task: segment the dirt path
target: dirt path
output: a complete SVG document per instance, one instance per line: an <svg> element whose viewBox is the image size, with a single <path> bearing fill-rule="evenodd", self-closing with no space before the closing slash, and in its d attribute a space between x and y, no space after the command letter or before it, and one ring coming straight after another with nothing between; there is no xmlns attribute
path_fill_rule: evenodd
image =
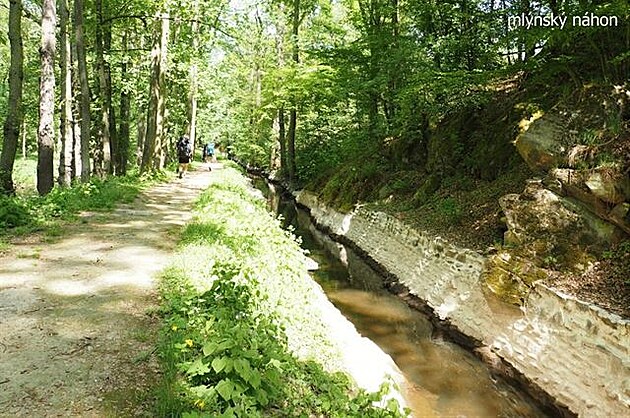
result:
<svg viewBox="0 0 630 418"><path fill-rule="evenodd" d="M15 244L8 252L0 256L0 417L46 417L69 416L91 417L116 416L151 416L151 388L160 378L154 351L159 324L152 312L158 307L155 275L167 264L181 227L190 217L189 208L200 191L206 187L212 174L204 170L189 173L184 179L157 186L145 192L132 204L121 206L111 213L85 214L82 222L64 228L63 235L51 242L50 237L31 237Z"/></svg>

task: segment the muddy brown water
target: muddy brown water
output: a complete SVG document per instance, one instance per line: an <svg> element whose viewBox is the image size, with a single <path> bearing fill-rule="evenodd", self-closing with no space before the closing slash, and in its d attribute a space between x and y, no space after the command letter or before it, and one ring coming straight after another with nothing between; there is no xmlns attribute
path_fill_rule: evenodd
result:
<svg viewBox="0 0 630 418"><path fill-rule="evenodd" d="M260 179L254 179L255 186L266 196L270 210L282 217L284 226L292 229L302 242L302 247L308 250L310 258L316 262L318 268L310 272L314 278L324 289L328 297L343 314L353 323L361 335L370 339L392 358L402 372L407 382L403 395L414 417L546 417L530 398L504 382L492 376L486 365L468 351L453 343L436 336L430 321L425 315L408 307L407 303L382 288L382 278L357 255L351 249L333 241L315 228L306 212L295 207L294 203ZM340 255L343 262L332 254Z"/></svg>

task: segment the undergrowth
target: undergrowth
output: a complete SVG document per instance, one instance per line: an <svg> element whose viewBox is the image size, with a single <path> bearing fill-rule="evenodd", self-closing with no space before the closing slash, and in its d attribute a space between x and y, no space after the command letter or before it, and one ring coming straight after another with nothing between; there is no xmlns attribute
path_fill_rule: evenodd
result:
<svg viewBox="0 0 630 418"><path fill-rule="evenodd" d="M213 183L198 201L193 221L185 227L176 259L164 273L161 282L162 309L164 324L159 350L164 372L164 382L158 392L158 416L283 417L393 417L404 416L395 400L382 401L389 386L383 385L380 393L369 394L356 388L340 370L338 349L330 339L330 331L321 319L322 302L313 282L305 275L304 256L292 234L281 229L279 221L266 212L262 201L250 194L243 177L230 167L213 173Z"/></svg>
<svg viewBox="0 0 630 418"><path fill-rule="evenodd" d="M133 175L122 177L110 177L104 180L96 178L87 183L78 183L68 188L64 188L57 186L47 195L42 197L36 195L0 196L0 229L3 235L19 235L40 230L56 229L60 221L73 220L81 211L96 211L112 209L117 203L130 203L144 187L156 181L163 180L165 175L161 173L146 176Z"/></svg>

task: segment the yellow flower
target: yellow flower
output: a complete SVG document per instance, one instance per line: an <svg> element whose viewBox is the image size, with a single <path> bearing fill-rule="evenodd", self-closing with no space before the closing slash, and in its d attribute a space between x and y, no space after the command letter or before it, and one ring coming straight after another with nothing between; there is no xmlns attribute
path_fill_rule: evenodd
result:
<svg viewBox="0 0 630 418"><path fill-rule="evenodd" d="M178 329L177 325L172 325L171 329L174 331L176 331Z"/></svg>
<svg viewBox="0 0 630 418"><path fill-rule="evenodd" d="M188 340L185 340L185 342L187 346L192 347L193 343L194 342L190 339L186 339Z"/></svg>
<svg viewBox="0 0 630 418"><path fill-rule="evenodd" d="M194 403L199 409L202 409L205 405L205 401L201 399L197 399Z"/></svg>

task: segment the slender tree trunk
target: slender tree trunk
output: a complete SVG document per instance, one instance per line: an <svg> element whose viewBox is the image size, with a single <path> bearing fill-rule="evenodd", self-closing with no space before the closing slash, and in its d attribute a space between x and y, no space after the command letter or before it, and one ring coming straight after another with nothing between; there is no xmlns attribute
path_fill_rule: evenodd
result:
<svg viewBox="0 0 630 418"><path fill-rule="evenodd" d="M187 130L193 149L193 154L196 143L197 114L198 102L197 98L198 92L198 83L197 79L198 75L198 68L194 56L190 69L190 83L189 106L189 124ZM199 16L199 0L195 0L193 5L194 9L194 18L191 25L192 35L192 43L193 51L197 51L199 47L199 24L198 20Z"/></svg>
<svg viewBox="0 0 630 418"><path fill-rule="evenodd" d="M55 89L54 60L56 41L55 35L56 17L54 0L43 0L42 7L42 40L40 50L41 68L40 85L38 141L37 188L40 195L46 195L51 191L54 185L53 166L54 142L54 117L55 99L54 95Z"/></svg>
<svg viewBox="0 0 630 418"><path fill-rule="evenodd" d="M102 0L95 0L96 18L97 22L95 34L96 69L98 76L98 94L100 107L99 136L99 148L102 154L100 160L101 164L94 164L100 168L97 173L101 176L111 173L110 125L110 120L109 111L110 113L111 96L108 103L108 96L104 52L104 38L103 34L104 28L103 7Z"/></svg>
<svg viewBox="0 0 630 418"><path fill-rule="evenodd" d="M285 111L283 104L277 110L278 132L278 143L277 148L280 154L279 163L280 173L283 178L287 175L287 163L286 140ZM277 62L278 68L285 68L285 42L286 26L284 18L285 15L284 4L280 3L279 6L279 15L281 16L278 20L276 26L276 44Z"/></svg>
<svg viewBox="0 0 630 418"><path fill-rule="evenodd" d="M117 173L119 175L125 175L127 171L127 167L129 155L130 133L130 97L127 89L125 86L128 75L128 67L127 60L123 59L121 66L121 78L123 86L121 89L120 98L120 129L118 133L118 141L117 164L118 168ZM127 45L127 32L125 31L122 38L122 48L126 53Z"/></svg>
<svg viewBox="0 0 630 418"><path fill-rule="evenodd" d="M116 123L116 115L115 108L113 104L111 66L109 61L105 61L105 91L106 105L109 109L108 115L109 119L110 137L111 174L118 174L120 157L119 156L119 141ZM104 50L109 55L111 48L112 36L111 23L109 23L105 26L104 39Z"/></svg>
<svg viewBox="0 0 630 418"><path fill-rule="evenodd" d="M0 194L13 194L15 190L12 177L14 165L23 117L22 109L23 73L23 50L21 28L22 5L21 0L10 0L9 11L9 34L11 57L9 72L9 94L6 119L3 128L3 147L0 156Z"/></svg>
<svg viewBox="0 0 630 418"><path fill-rule="evenodd" d="M86 59L84 32L83 17L84 13L83 8L83 0L74 0L74 22L76 42L78 70L80 83L80 117L81 165L81 181L86 182L90 180L90 143L91 131L90 98Z"/></svg>
<svg viewBox="0 0 630 418"><path fill-rule="evenodd" d="M72 114L72 130L73 134L72 151L72 179L80 178L82 171L81 148L81 130L79 104L75 98L80 96L80 89L78 77L76 77L77 72L77 51L76 44L71 42L71 61L73 77L72 78L72 90L73 98L71 106Z"/></svg>
<svg viewBox="0 0 630 418"><path fill-rule="evenodd" d="M163 168L163 148L164 124L165 98L165 77L167 50L169 27L169 17L168 13L160 13L160 37L156 36L152 52L150 91L150 97L147 115L146 133L144 143L141 171L142 172Z"/></svg>
<svg viewBox="0 0 630 418"><path fill-rule="evenodd" d="M109 62L105 58L111 48L111 23L105 21L106 13L103 12L103 0L95 0L97 20L99 23L96 29L96 53L99 93L99 100L101 105L100 134L100 147L102 151L102 161L104 174L112 174L116 172L117 158L117 149L116 126L114 109L112 102L111 69Z"/></svg>
<svg viewBox="0 0 630 418"><path fill-rule="evenodd" d="M290 183L294 183L296 179L296 166L295 143L297 124L297 106L296 99L293 97L289 117L289 125L287 135L287 170ZM299 47L298 42L300 19L300 0L294 0L294 7L292 19L293 50L292 57L296 67L299 63Z"/></svg>
<svg viewBox="0 0 630 418"><path fill-rule="evenodd" d="M69 12L68 9L68 0L60 0L59 5L60 27L60 80L61 105L60 126L60 145L59 184L65 187L70 186L72 178L73 136L72 121L73 116L72 111L72 89L70 41L68 31Z"/></svg>

